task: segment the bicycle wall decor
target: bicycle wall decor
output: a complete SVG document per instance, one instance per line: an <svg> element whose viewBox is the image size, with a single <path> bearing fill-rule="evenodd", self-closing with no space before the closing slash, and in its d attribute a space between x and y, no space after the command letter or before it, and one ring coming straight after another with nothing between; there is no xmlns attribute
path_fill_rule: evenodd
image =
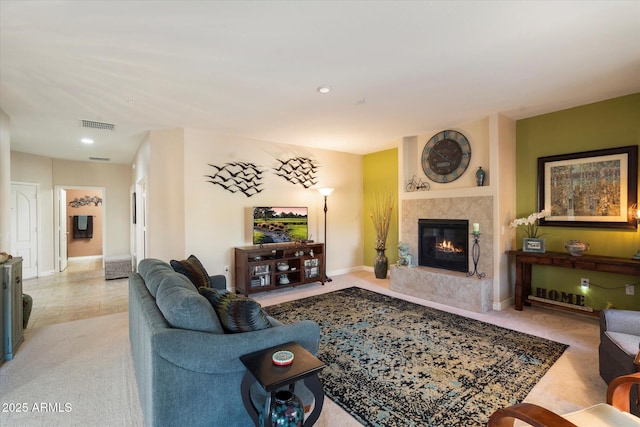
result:
<svg viewBox="0 0 640 427"><path fill-rule="evenodd" d="M422 191L426 191L430 189L430 185L427 181L423 181L421 177L416 178L416 175L412 175L414 176L408 182L405 188L406 192Z"/></svg>

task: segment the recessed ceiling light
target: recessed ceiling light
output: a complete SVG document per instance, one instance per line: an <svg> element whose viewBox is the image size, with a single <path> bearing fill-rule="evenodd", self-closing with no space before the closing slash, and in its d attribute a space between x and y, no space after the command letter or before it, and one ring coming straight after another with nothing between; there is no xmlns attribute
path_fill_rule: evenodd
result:
<svg viewBox="0 0 640 427"><path fill-rule="evenodd" d="M82 138L81 141L82 143L87 144L93 144L94 142L94 140L89 138Z"/></svg>
<svg viewBox="0 0 640 427"><path fill-rule="evenodd" d="M327 85L322 85L317 88L317 90L319 93L326 94L330 92L331 91L331 87Z"/></svg>

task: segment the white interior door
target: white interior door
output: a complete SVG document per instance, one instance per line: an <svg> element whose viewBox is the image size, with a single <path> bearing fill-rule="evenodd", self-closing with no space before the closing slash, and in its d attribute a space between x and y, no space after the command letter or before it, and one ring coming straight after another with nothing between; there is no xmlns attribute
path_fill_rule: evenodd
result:
<svg viewBox="0 0 640 427"><path fill-rule="evenodd" d="M22 257L22 271L23 279L33 278L38 276L38 242L37 203L37 192L38 188L36 184L11 184L11 249L12 255Z"/></svg>
<svg viewBox="0 0 640 427"><path fill-rule="evenodd" d="M66 210L67 205L66 196L66 189L59 189L58 217L59 249L59 271L64 271L67 267L68 260L67 249L67 238L68 236Z"/></svg>

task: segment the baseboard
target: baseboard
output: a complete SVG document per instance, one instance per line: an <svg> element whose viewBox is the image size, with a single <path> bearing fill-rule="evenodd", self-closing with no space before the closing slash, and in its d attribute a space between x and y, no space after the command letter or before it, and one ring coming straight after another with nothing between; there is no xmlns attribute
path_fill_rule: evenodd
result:
<svg viewBox="0 0 640 427"><path fill-rule="evenodd" d="M55 270L48 270L50 271L40 272L39 271L38 277L44 277L54 275L56 273Z"/></svg>
<svg viewBox="0 0 640 427"><path fill-rule="evenodd" d="M329 271L327 272L327 276L330 277L345 274L351 273L364 270L363 269L363 266L353 267L345 269L341 269ZM371 271L373 271L372 268Z"/></svg>
<svg viewBox="0 0 640 427"><path fill-rule="evenodd" d="M66 259L69 261L76 261L93 260L102 259L103 257L103 255L95 255L93 256L88 256L74 257L70 257Z"/></svg>
<svg viewBox="0 0 640 427"><path fill-rule="evenodd" d="M492 306L493 310L498 311L502 311L507 309L515 305L515 302L514 297L511 297L507 299L499 302L494 302Z"/></svg>

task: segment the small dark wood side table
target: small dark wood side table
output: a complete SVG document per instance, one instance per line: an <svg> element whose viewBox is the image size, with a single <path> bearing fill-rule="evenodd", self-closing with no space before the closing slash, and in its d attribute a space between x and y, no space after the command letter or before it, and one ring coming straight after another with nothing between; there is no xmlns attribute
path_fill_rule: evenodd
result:
<svg viewBox="0 0 640 427"><path fill-rule="evenodd" d="M316 374L327 366L297 343L290 342L245 355L239 358L248 369L241 383L241 394L245 408L254 422L259 427L259 419L260 411L253 404L250 393L251 385L257 381L267 393L267 398L264 406L267 417L265 417L265 426L271 426L271 421L270 409L273 396L277 390L287 386L293 393L296 380L302 380L312 393L315 399L314 409L309 415L304 424L306 426L311 426L317 421L323 406L324 395L321 384ZM279 350L288 350L294 354L294 360L290 365L282 366L275 365L272 360L272 355Z"/></svg>

